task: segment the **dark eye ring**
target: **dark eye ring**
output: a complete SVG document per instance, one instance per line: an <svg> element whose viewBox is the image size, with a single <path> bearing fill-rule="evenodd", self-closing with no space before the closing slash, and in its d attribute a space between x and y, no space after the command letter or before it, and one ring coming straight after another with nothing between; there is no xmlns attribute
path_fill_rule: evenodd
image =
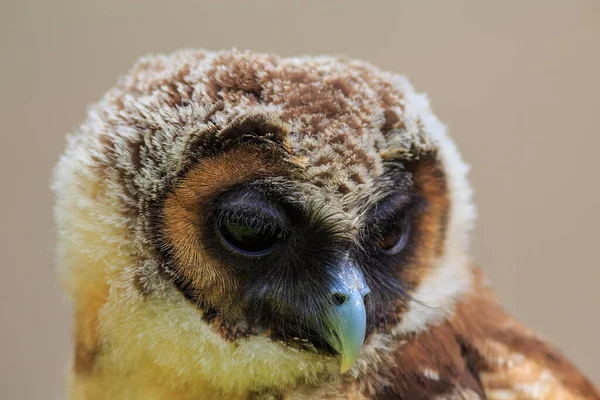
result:
<svg viewBox="0 0 600 400"><path fill-rule="evenodd" d="M398 217L394 218L384 226L381 236L378 242L379 246L384 253L388 255L397 255L406 247L410 235L411 227L406 217L401 215Z"/></svg>
<svg viewBox="0 0 600 400"><path fill-rule="evenodd" d="M254 257L264 256L271 253L281 246L283 238L283 232L281 228L275 225L271 225L247 223L242 221L224 219L218 222L216 227L222 241L226 245L232 250L242 255Z"/></svg>

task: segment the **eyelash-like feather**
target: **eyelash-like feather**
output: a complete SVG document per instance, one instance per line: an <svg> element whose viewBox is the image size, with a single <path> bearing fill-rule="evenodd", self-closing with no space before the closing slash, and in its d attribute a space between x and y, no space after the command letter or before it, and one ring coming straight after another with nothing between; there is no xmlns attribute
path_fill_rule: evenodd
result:
<svg viewBox="0 0 600 400"><path fill-rule="evenodd" d="M267 234L272 234L280 231L284 237L285 236L290 233L286 227L274 218L269 217L268 215L262 215L254 211L243 209L227 209L220 211L216 218L216 222L217 226L222 226L227 223L230 224L236 224L245 226Z"/></svg>

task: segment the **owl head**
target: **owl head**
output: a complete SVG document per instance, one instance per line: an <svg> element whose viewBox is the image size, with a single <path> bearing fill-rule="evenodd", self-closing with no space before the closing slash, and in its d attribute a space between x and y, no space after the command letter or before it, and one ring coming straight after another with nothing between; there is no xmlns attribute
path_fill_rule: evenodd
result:
<svg viewBox="0 0 600 400"><path fill-rule="evenodd" d="M99 364L146 369L187 382L203 381L228 392L339 378L342 372L356 376L376 366L392 338L412 334L443 319L471 283L467 269L469 237L474 215L466 167L443 127L430 110L426 96L416 93L405 77L383 72L363 62L329 57L284 58L246 52L183 51L168 55L144 57L89 112L88 118L71 138L54 174L61 276L75 304L75 368L84 371Z"/></svg>

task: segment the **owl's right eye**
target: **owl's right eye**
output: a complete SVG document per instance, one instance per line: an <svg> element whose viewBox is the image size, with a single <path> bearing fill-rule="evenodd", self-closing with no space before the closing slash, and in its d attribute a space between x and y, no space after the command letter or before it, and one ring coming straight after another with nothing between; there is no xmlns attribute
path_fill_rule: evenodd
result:
<svg viewBox="0 0 600 400"><path fill-rule="evenodd" d="M263 256L268 254L277 249L280 245L283 239L283 232L281 228L270 224L252 223L251 219L244 221L243 219L229 221L225 219L218 223L217 228L223 242L231 249L236 252L246 256Z"/></svg>
<svg viewBox="0 0 600 400"><path fill-rule="evenodd" d="M377 246L383 253L392 256L400 254L408 245L412 227L412 222L419 211L424 205L424 201L419 195L400 193L390 195L379 203L375 212L369 229L377 233L375 238Z"/></svg>

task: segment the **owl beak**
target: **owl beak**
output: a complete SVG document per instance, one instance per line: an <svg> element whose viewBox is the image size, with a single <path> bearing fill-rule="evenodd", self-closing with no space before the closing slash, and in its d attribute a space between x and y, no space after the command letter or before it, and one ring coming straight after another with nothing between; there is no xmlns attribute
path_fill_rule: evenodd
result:
<svg viewBox="0 0 600 400"><path fill-rule="evenodd" d="M324 322L319 332L327 343L341 355L341 373L348 372L358 357L363 347L366 333L366 314L364 298L370 291L360 270L353 265L349 265L336 276L331 288L332 305L324 317Z"/></svg>

